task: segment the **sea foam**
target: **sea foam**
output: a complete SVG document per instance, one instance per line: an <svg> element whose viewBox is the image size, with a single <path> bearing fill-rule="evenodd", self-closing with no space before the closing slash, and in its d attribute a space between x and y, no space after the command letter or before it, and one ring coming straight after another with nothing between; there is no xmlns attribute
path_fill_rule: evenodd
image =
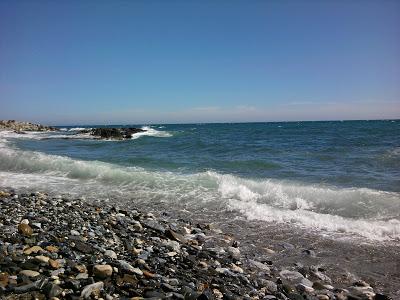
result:
<svg viewBox="0 0 400 300"><path fill-rule="evenodd" d="M0 185L31 187L47 190L53 187L61 192L75 191L84 193L95 190L98 195L107 191L116 191L139 198L150 203L154 201L166 201L177 207L181 205L187 208L209 208L216 204L228 211L233 211L251 220L284 224L331 235L359 236L372 240L400 240L400 223L398 219L400 210L400 200L399 193L382 191L364 188L342 188L270 179L245 179L237 176L210 171L191 174L182 174L177 172L153 171L137 167L129 167L98 161L84 161L67 157L17 149L3 137L0 141Z"/></svg>

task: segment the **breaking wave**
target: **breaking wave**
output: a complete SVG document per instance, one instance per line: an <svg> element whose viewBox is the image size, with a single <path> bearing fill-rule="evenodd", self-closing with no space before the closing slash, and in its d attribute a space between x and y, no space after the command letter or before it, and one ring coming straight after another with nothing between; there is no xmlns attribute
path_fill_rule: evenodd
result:
<svg viewBox="0 0 400 300"><path fill-rule="evenodd" d="M16 149L4 139L0 139L0 185L32 187L46 189L52 186L65 191L73 190L94 191L98 194L107 190L118 190L150 202L156 200L169 201L179 205L210 207L217 203L227 211L234 211L249 219L286 224L325 233L364 237L373 240L400 240L400 193L387 192L364 188L342 188L298 183L289 181L268 179L245 179L237 176L209 171L192 174L183 174L172 172L152 171L136 167L128 167L97 161L86 161L73 159L66 157ZM150 128L148 132L155 134L161 134Z"/></svg>
<svg viewBox="0 0 400 300"><path fill-rule="evenodd" d="M146 130L145 132L141 132L133 134L131 139L137 139L143 136L163 137L171 137L172 135L172 134L166 131L160 131L153 128L149 126L144 126L140 129ZM161 128L160 126L159 128Z"/></svg>

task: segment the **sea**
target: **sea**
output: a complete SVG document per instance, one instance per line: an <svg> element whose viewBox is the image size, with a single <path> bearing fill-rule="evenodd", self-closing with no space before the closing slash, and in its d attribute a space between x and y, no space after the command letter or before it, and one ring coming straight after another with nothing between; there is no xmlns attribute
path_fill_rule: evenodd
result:
<svg viewBox="0 0 400 300"><path fill-rule="evenodd" d="M133 135L131 140L99 140L79 131L83 129L105 126L84 125L58 126L59 132L35 132L20 134L7 131L0 132L0 186L30 191L44 191L54 194L66 194L91 200L111 202L128 207L138 207L161 214L211 222L241 237L245 245L259 249L288 243L325 251L335 249L330 256L333 264L339 251L354 252L353 256L365 256L365 261L372 258L354 246L387 247L393 251L381 258L391 256L398 274L400 269L398 254L400 243L400 120L366 120L362 121L330 121L196 124L150 124L111 125L107 127L138 127L147 131ZM357 269L359 261L350 266Z"/></svg>
<svg viewBox="0 0 400 300"><path fill-rule="evenodd" d="M133 135L132 139L123 141L94 139L90 135L78 134L80 130L95 126L71 126L59 127L59 132L39 132L23 134L0 132L0 181L3 186L21 187L50 190L54 192L109 198L115 194L153 207L161 202L180 208L199 210L217 208L222 215L226 211L235 212L244 218L286 224L314 231L329 232L343 236L360 236L374 240L400 240L400 120L372 121L293 122L156 125L125 125L140 128L148 131ZM115 124L108 127L124 127Z"/></svg>

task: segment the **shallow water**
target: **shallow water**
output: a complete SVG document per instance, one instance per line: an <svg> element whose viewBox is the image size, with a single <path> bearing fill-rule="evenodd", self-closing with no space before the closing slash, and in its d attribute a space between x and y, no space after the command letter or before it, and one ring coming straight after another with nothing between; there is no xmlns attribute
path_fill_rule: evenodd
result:
<svg viewBox="0 0 400 300"><path fill-rule="evenodd" d="M119 141L97 140L78 131L86 126L61 127L61 132L17 134L9 132L0 132L0 184L6 186L46 189L53 192L83 194L95 198L121 197L130 201L143 203L153 208L162 203L168 203L173 207L199 211L217 209L222 220L228 212L234 212L238 217L302 229L343 239L349 238L398 242L400 235L400 120L386 121L303 122L220 124L155 125L143 127L147 132L134 135L133 140Z"/></svg>

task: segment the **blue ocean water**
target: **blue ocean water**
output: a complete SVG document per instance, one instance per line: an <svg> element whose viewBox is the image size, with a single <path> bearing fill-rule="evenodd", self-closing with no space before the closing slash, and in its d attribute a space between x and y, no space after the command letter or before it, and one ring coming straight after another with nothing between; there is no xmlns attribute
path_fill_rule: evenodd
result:
<svg viewBox="0 0 400 300"><path fill-rule="evenodd" d="M290 223L300 227L365 235L365 227L371 227L370 238L396 239L400 238L400 120L384 120L380 121L350 121L208 124L169 124L145 126L147 133L135 135L132 140L118 141L95 140L79 133L75 126L60 127L62 131L55 133L32 133L24 135L5 133L0 137L3 143L0 149L0 184L12 186L29 186L71 192L89 193L94 190L99 194L117 190L132 199L152 204L165 201L188 208L214 208L232 210L247 218L275 222Z"/></svg>

